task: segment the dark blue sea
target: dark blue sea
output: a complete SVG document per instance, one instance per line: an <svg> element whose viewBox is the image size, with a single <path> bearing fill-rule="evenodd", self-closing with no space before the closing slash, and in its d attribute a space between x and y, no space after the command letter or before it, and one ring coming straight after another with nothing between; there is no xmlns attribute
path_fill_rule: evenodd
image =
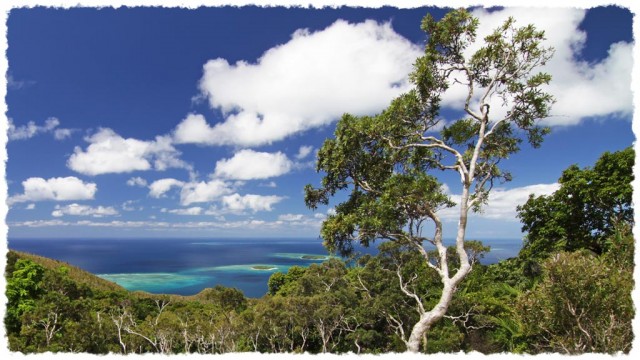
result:
<svg viewBox="0 0 640 360"><path fill-rule="evenodd" d="M293 265L306 266L326 260L330 256L319 239L232 239L9 239L9 249L27 252L63 261L121 285L130 290L141 290L153 293L167 293L185 295L195 294L208 287L219 285L238 288L248 297L261 297L266 293L268 277L276 271L286 272ZM494 240L482 242L491 247L492 251L483 258L482 263L489 264L517 255L521 245L520 240ZM355 248L362 253L376 254L376 246L369 248Z"/></svg>

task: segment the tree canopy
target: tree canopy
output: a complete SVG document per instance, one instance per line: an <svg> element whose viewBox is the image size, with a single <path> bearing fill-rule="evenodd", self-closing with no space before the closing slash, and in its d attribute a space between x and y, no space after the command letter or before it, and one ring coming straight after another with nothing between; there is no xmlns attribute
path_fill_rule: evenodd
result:
<svg viewBox="0 0 640 360"><path fill-rule="evenodd" d="M606 239L612 235L616 224L623 223L633 223L632 192L633 169L635 154L633 148L629 147L620 151L603 153L593 167L580 168L576 164L567 168L559 179L560 188L550 196L530 196L527 202L518 208L518 216L523 224L522 230L527 233L522 251L522 257L532 260L546 258L552 253L560 251L574 251L578 249L587 249L601 255L606 249Z"/></svg>
<svg viewBox="0 0 640 360"><path fill-rule="evenodd" d="M335 214L328 217L322 225L321 234L327 249L345 254L352 251L354 240L365 246L378 239L385 239L405 244L422 255L426 264L440 276L444 289L440 301L429 311L424 309L407 342L407 349L417 351L427 329L444 314L458 283L469 273L471 266L464 245L468 211L478 211L487 201L489 193L495 181L509 181L512 175L499 167L500 161L517 152L525 139L534 147L539 146L549 129L538 125L538 120L547 117L554 98L543 90L550 80L550 75L535 70L552 56L553 50L543 45L544 33L531 25L516 28L514 19L510 18L484 39L479 49L471 53L470 46L476 42L477 19L463 8L448 13L439 21L427 14L421 26L428 38L423 56L417 59L410 78L415 88L392 101L388 108L374 116L354 116L346 113L337 124L334 138L326 140L318 154L317 171L324 174L320 187L305 186L305 201L307 206L314 209L320 204L328 205L331 198L342 190L348 192L347 200L335 206ZM459 205L459 226L456 236L456 251L459 266L452 275L448 266L448 252L443 244L442 222L437 211ZM467 95L458 120L445 121L441 115L442 98L448 90L458 86L464 87ZM453 170L460 175L461 199L458 204L453 203L434 174L441 170ZM424 247L426 242L436 246L438 258L433 262ZM426 234L426 223L434 228L432 233ZM411 297L417 297L416 293L406 292Z"/></svg>

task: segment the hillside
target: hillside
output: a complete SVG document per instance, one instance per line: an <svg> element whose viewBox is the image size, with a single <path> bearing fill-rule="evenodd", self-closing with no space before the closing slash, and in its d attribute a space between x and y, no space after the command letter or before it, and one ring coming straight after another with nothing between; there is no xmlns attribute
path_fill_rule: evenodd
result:
<svg viewBox="0 0 640 360"><path fill-rule="evenodd" d="M69 270L68 274L70 279L77 283L86 285L95 290L112 291L125 291L125 289L117 284L101 278L91 273L65 262L37 255L13 250L9 250L7 254L7 264L6 273L9 274L12 272L13 266L18 259L25 259L30 260L40 265L49 270L55 270L63 266Z"/></svg>

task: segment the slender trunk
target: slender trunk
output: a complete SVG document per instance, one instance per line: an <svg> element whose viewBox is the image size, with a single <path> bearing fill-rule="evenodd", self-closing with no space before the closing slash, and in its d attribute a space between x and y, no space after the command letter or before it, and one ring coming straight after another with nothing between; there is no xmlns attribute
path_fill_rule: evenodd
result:
<svg viewBox="0 0 640 360"><path fill-rule="evenodd" d="M460 206L460 215L456 240L456 250L460 263L460 267L452 277L449 277L448 270L446 250L442 243L441 234L441 225L440 221L434 218L436 225L436 236L434 239L439 250L440 256L440 268L441 280L443 284L443 290L439 301L430 311L422 312L419 320L414 326L406 343L408 352L416 353L420 351L420 345L423 340L426 346L427 333L431 326L442 318L445 314L456 290L458 285L470 271L471 267L464 245L468 213L468 204L470 183L466 182L463 187Z"/></svg>
<svg viewBox="0 0 640 360"><path fill-rule="evenodd" d="M436 306L431 310L421 315L420 319L413 327L408 341L407 342L407 351L415 353L419 352L421 343L423 339L432 325L443 317L445 314L449 304L455 291L455 287L449 282L444 287L440 300Z"/></svg>

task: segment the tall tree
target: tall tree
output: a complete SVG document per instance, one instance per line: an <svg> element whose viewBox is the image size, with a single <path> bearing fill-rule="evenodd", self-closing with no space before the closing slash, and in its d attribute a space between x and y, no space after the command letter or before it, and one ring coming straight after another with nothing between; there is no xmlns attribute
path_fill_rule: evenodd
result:
<svg viewBox="0 0 640 360"><path fill-rule="evenodd" d="M534 72L535 68L544 64L552 56L552 49L541 46L545 34L530 25L518 29L510 18L486 38L478 50L472 53L470 47L475 42L478 20L464 9L450 11L439 22L427 14L421 26L428 36L424 55L417 59L411 77L414 89L398 97L379 115L358 117L346 113L337 124L335 138L326 140L318 154L317 171L324 172L321 186L317 189L308 184L305 188L305 203L314 210L320 204L329 205L329 199L341 191L349 192L347 200L335 206L336 213L327 218L321 227L321 235L328 250L346 254L352 251L354 241L366 246L379 238L401 243L421 254L427 266L437 273L442 284L442 292L436 304L429 309L425 307L420 294L405 286L407 279L399 278L403 292L417 303L420 315L406 342L408 351L417 352L430 327L445 315L456 288L471 270L471 264L464 246L469 210L477 211L484 204L495 181L509 181L512 175L500 169L499 162L516 152L524 139L537 148L549 128L539 127L536 120L547 117L554 98L541 89L551 80L548 74ZM433 174L437 170L452 170L460 175L459 225L456 236L457 268L449 268L448 253L443 241L443 225L438 210L455 205ZM460 120L449 122L442 128L443 120L440 116L441 99L453 85L467 89ZM437 256L434 261L424 247L428 242L436 247ZM426 223L433 224L433 232L427 236L425 228ZM492 104L502 104L502 109L490 110Z"/></svg>

